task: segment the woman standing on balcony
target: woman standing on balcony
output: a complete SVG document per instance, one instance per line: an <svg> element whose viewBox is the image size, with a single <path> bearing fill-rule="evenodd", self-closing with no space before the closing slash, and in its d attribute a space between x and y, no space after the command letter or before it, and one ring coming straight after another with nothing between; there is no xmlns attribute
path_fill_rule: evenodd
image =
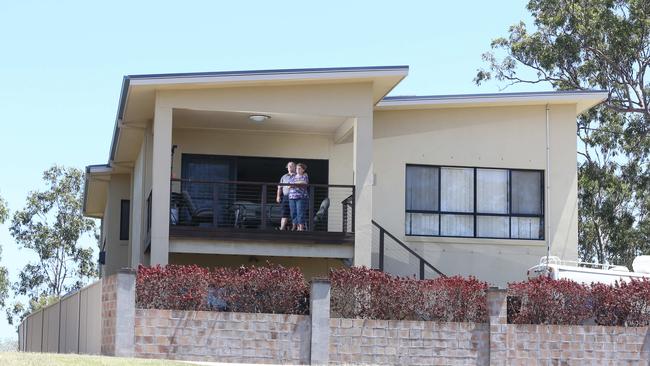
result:
<svg viewBox="0 0 650 366"><path fill-rule="evenodd" d="M307 166L303 163L298 163L296 167L296 174L291 177L290 183L292 184L289 190L289 200L292 222L297 226L297 231L304 231L306 223L306 212L308 208L308 203L309 197L307 185L309 181L308 175L306 173Z"/></svg>

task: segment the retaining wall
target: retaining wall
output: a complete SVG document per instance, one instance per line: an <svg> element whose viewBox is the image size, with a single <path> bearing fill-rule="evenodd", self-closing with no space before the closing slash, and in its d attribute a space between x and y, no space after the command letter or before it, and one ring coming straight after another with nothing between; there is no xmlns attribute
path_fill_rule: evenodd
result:
<svg viewBox="0 0 650 366"><path fill-rule="evenodd" d="M650 364L650 327L559 326L506 324L506 294L505 290L489 289L488 294L489 323L484 324L330 318L330 289L328 281L318 280L312 281L310 315L253 314L241 313L142 309L135 309L135 271L125 270L66 297L61 301L27 317L19 327L19 346L22 351L96 353L101 349L102 354L166 359L252 363L305 364L346 364L425 365L448 364L485 365L578 365L586 364L625 365Z"/></svg>

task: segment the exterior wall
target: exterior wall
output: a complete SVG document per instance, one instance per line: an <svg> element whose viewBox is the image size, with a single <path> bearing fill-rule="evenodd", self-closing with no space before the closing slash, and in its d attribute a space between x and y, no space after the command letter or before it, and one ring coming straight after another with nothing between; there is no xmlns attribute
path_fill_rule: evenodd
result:
<svg viewBox="0 0 650 366"><path fill-rule="evenodd" d="M72 353L89 354L100 354L101 314L101 308L102 304L101 295L102 288L101 281L96 282L62 298L60 301L30 315L19 325L19 350L30 352Z"/></svg>
<svg viewBox="0 0 650 366"><path fill-rule="evenodd" d="M405 235L405 164L451 165L457 166L537 169L546 171L546 119L544 106L514 106L512 107L466 108L431 110L379 111L375 112L374 146L374 169L376 176L373 198L373 216L377 222L417 251L445 274L472 275L502 287L509 281L524 279L528 268L539 262L540 257L546 255L546 240L485 239L463 238L417 237ZM550 226L551 254L574 260L577 256L577 192L575 114L575 105L550 105L550 142L551 168L550 172L551 184L550 194L545 194L545 201L551 207ZM418 269L413 257L395 255L387 260L387 266Z"/></svg>
<svg viewBox="0 0 650 366"><path fill-rule="evenodd" d="M103 231L102 236L105 243L106 257L106 263L102 268L102 275L107 276L113 274L119 269L125 267L129 267L129 258L130 240L120 240L120 228L121 200L131 200L131 179L130 175L113 175L110 180L105 214L103 218ZM128 238L131 239L131 233Z"/></svg>
<svg viewBox="0 0 650 366"><path fill-rule="evenodd" d="M310 347L310 325L308 316L273 314L260 314L138 309L135 320L135 357L197 361L240 362L253 363L302 364L309 363Z"/></svg>
<svg viewBox="0 0 650 366"><path fill-rule="evenodd" d="M330 364L365 364L408 365L462 364L485 365L489 363L489 330L487 324L463 323L440 323L420 321L398 321L332 318L330 322L331 333L330 340Z"/></svg>
<svg viewBox="0 0 650 366"><path fill-rule="evenodd" d="M281 132L267 132L189 129L173 129L172 143L178 145L174 158L173 165L174 175L181 178L182 154L197 154L269 157L276 157L297 160L301 158L308 159L330 159L330 167L335 166L340 162L331 160L331 151L333 147L333 142L331 136L315 134L304 134ZM278 174L278 179L287 171L281 171Z"/></svg>
<svg viewBox="0 0 650 366"><path fill-rule="evenodd" d="M264 265L267 261L271 263L278 264L287 267L297 267L301 269L306 280L310 280L315 277L322 277L327 275L330 268L338 268L344 266L344 262L338 259L316 258L283 257L245 256L217 255L186 254L175 253L170 255L170 264L194 264L207 267L238 267L244 265Z"/></svg>

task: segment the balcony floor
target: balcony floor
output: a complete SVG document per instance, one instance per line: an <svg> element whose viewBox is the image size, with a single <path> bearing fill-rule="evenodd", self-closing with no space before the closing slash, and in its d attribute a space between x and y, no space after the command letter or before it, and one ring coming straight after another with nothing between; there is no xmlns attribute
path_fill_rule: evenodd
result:
<svg viewBox="0 0 650 366"><path fill-rule="evenodd" d="M253 242L277 242L301 244L354 244L354 233L331 232L317 231L305 231L299 232L272 230L224 228L203 227L197 226L182 226L172 225L170 228L170 238L180 238L191 239L189 238Z"/></svg>

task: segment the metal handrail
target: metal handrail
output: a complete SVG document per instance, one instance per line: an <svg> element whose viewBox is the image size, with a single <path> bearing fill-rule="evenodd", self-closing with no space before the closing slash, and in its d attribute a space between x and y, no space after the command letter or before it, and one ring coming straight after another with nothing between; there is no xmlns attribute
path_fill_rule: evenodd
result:
<svg viewBox="0 0 650 366"><path fill-rule="evenodd" d="M267 182L241 181L221 180L223 181L209 181L192 179L172 178L171 181L174 182L183 182L205 184L237 184L256 185L279 186L295 186L296 184L289 183ZM300 186L313 187L341 188L348 188L352 189L356 186L352 185L328 184L315 184L309 183L307 184L300 184Z"/></svg>
<svg viewBox="0 0 650 366"><path fill-rule="evenodd" d="M416 252L376 222L377 221L372 220L372 224L377 227L380 231L379 254L379 270L383 272L384 270L384 259L385 255L384 240L384 236L387 235L403 248L416 257L419 261L419 277L421 280L424 279L425 266L428 267L442 277L448 277L440 271L429 262Z"/></svg>

